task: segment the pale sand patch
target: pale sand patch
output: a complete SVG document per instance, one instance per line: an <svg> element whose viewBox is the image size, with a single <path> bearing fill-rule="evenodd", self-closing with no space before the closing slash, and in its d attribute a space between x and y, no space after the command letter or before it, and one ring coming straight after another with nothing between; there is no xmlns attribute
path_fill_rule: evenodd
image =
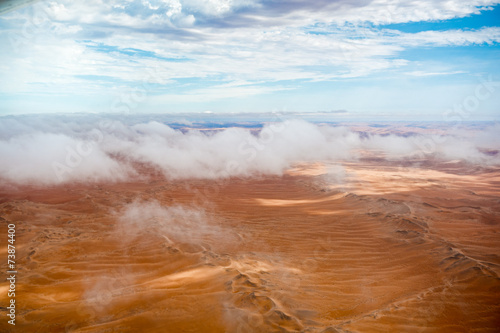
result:
<svg viewBox="0 0 500 333"><path fill-rule="evenodd" d="M333 195L326 197L318 199L299 199L295 200L275 199L266 199L258 198L254 200L260 205L267 206L286 206L305 205L309 204L320 203L335 200L343 197L347 194L343 193L338 193L340 194Z"/></svg>

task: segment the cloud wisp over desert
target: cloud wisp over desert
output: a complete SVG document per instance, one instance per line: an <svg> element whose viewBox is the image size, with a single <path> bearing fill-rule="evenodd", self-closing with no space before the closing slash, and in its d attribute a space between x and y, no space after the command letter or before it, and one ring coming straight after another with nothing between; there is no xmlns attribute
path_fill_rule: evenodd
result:
<svg viewBox="0 0 500 333"><path fill-rule="evenodd" d="M230 127L217 130L190 128L189 124L174 128L157 120L146 121L129 117L123 120L101 117L79 117L73 120L52 116L29 122L13 117L3 122L0 152L5 159L0 168L0 178L16 183L38 182L44 184L57 184L70 181L119 181L141 177L136 167L150 167L165 175L168 179L246 177L254 175L280 175L296 163L321 161L330 162L353 161L370 152L380 154L385 158L397 162L418 158L431 158L443 161L459 160L474 164L499 164L499 126L491 124L480 130L463 127L452 127L425 131L417 128L402 134L392 133L388 130L362 132L349 127L326 124L314 124L298 119L293 119L264 124L261 128L253 129Z"/></svg>
<svg viewBox="0 0 500 333"><path fill-rule="evenodd" d="M91 0L0 0L0 333L26 333L182 333L491 333L500 331L500 0Z"/></svg>

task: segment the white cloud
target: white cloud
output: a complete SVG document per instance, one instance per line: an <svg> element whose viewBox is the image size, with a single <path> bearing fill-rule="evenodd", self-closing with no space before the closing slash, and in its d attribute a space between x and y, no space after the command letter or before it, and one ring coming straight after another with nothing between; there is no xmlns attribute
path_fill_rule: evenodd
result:
<svg viewBox="0 0 500 333"><path fill-rule="evenodd" d="M68 93L102 92L103 87L113 94L112 89L120 89L134 83L139 84L153 72L157 78L165 82L183 78L204 78L215 77L226 82L245 81L251 83L297 80L309 80L318 81L340 78L365 76L385 70L398 68L406 65L408 61L396 57L405 47L480 44L500 40L500 28L486 28L475 31L447 31L389 35L385 33L376 34L372 31L369 38L358 40L342 35L315 35L292 29L281 31L260 31L248 30L233 32L206 34L203 42L177 40L167 44L153 36L146 39L137 34L126 36L115 36L111 39L103 39L104 47L114 47L117 51L99 51L100 44L84 43L49 35L40 36L37 43L25 44L22 54L5 52L1 57L2 61L12 66L0 68L3 77L11 78L0 86L3 92L30 92L36 87L36 92L53 91ZM229 90L222 85L204 89L216 99L224 96L237 97L252 95L270 88L245 85ZM122 51L131 48L154 52L154 57L133 56ZM166 61L160 58L188 58L182 62ZM107 76L104 81L96 76Z"/></svg>
<svg viewBox="0 0 500 333"><path fill-rule="evenodd" d="M400 160L415 157L441 160L460 159L479 164L500 164L500 156L483 154L484 150L500 150L497 127L480 132L461 130L440 136L420 135L405 137L393 135L371 135L366 138L344 127L319 126L300 120L290 120L267 125L256 135L245 129L231 128L211 133L195 130L184 132L173 129L158 121L144 121L139 117L123 118L123 122L93 116L57 117L34 116L30 117L0 119L0 151L3 161L0 165L0 178L16 183L58 184L62 182L81 181L116 181L140 177L140 170L133 167L138 163L148 165L163 173L168 179L245 177L257 174L281 174L296 163L324 161L335 162L358 159L362 150L376 151L389 159Z"/></svg>
<svg viewBox="0 0 500 333"><path fill-rule="evenodd" d="M183 3L185 7L189 12L200 13L207 16L213 16L218 17L223 16L238 9L249 7L253 7L257 5L256 1L244 0L184 0Z"/></svg>
<svg viewBox="0 0 500 333"><path fill-rule="evenodd" d="M425 0L412 0L402 1L394 0L390 1L382 0L374 0L365 5L359 4L334 13L332 20L339 22L361 22L366 21L378 24L383 24L413 22L445 20L460 17L464 17L473 14L477 14L482 10L488 9L490 6L500 3L496 0L483 0L463 1L455 0L447 1Z"/></svg>
<svg viewBox="0 0 500 333"><path fill-rule="evenodd" d="M417 71L414 71L405 73L407 75L419 77L433 76L450 75L461 74L465 73L464 71L460 71L442 72L431 72Z"/></svg>
<svg viewBox="0 0 500 333"><path fill-rule="evenodd" d="M500 41L500 28L496 27L487 27L476 30L465 30L457 29L459 30L436 31L427 31L411 34L408 33L399 35L398 41L403 45L415 47L430 46L463 46L475 44L475 45L499 43Z"/></svg>
<svg viewBox="0 0 500 333"><path fill-rule="evenodd" d="M318 81L362 77L404 68L410 62L400 56L401 52L411 47L454 46L500 43L500 28L494 27L472 30L426 31L412 34L388 30L379 30L365 22L388 23L446 19L474 14L499 2L495 0L449 1L414 0L400 1L301 1L195 0L150 0L110 1L96 0L81 2L65 0L56 2L42 2L34 6L33 11L13 12L5 17L9 27L0 38L1 45L10 45L9 37L21 35L21 43L16 49L6 48L0 56L0 62L10 66L0 66L0 91L4 93L69 94L91 94L120 95L150 78L151 71L164 83L172 83L179 79L200 79L211 82L202 87L176 84L180 89L173 91L167 86L149 86L149 92L157 100L183 101L197 94L202 102L231 97L242 97L280 90L288 89L287 85L274 82L299 80ZM443 71L420 70L409 73L415 76ZM29 34L25 36L22 31L25 22L33 24ZM130 54L130 49L142 50L144 53ZM44 18L38 25L34 17ZM171 61L183 58L187 61ZM265 83L273 83L272 89ZM459 72L450 68L449 72Z"/></svg>
<svg viewBox="0 0 500 333"><path fill-rule="evenodd" d="M112 22L120 25L142 27L151 24L151 17L157 15L161 18L157 23L167 23L171 17L193 15L194 19L207 20L222 20L211 22L219 26L229 25L238 27L255 25L266 26L302 26L317 22L342 24L346 22L356 23L363 22L371 22L377 24L443 20L477 14L499 3L499 0L475 0L466 2L457 0L444 1L428 0L413 0L397 1L377 0L368 2L357 0L348 2L324 0L305 2L298 1L238 0L137 0L122 1L114 0L109 1L97 0L82 2L76 2L68 0L61 0L57 2L43 2L39 7L45 6L47 12L56 20L69 21L77 21L83 23L101 23Z"/></svg>
<svg viewBox="0 0 500 333"><path fill-rule="evenodd" d="M0 151L5 157L0 165L0 174L2 178L19 183L32 183L51 184L70 181L113 181L122 180L131 174L131 170L113 159L91 142L85 141L70 137L64 134L46 133L36 131L31 133L14 137L10 139L0 141Z"/></svg>
<svg viewBox="0 0 500 333"><path fill-rule="evenodd" d="M206 236L211 236L220 240L228 238L228 234L219 227L210 223L210 218L203 210L176 205L177 206L163 206L156 200L146 202L136 201L129 204L119 211L115 213L118 217L119 223L117 227L123 241L154 234L155 236L164 237L166 241L172 244L180 242L191 243L199 243Z"/></svg>

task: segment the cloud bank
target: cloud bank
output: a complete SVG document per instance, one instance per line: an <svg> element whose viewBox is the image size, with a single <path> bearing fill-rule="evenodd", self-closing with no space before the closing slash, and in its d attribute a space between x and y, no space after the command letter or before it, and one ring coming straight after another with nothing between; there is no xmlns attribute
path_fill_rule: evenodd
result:
<svg viewBox="0 0 500 333"><path fill-rule="evenodd" d="M77 117L11 117L0 120L0 152L2 159L0 166L0 177L5 181L21 184L57 184L75 181L79 182L118 181L148 177L150 170L161 172L167 179L181 179L194 178L213 179L259 175L279 175L296 163L324 161L331 162L355 160L371 151L394 161L435 159L444 160L461 160L482 165L498 164L500 160L497 152L500 148L499 137L500 129L498 125L482 130L456 129L445 134L402 136L391 134L370 134L355 132L347 127L318 125L297 119L265 124L259 131L233 127L220 130L175 129L160 121L132 117L120 119L88 115Z"/></svg>

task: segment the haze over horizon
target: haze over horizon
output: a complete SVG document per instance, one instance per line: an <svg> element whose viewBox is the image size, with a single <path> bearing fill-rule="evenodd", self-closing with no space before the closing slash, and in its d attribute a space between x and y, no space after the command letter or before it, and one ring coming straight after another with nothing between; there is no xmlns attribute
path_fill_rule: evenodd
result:
<svg viewBox="0 0 500 333"><path fill-rule="evenodd" d="M0 115L89 112L95 113L272 112L310 112L344 110L337 117L434 120L445 120L451 114L467 120L498 120L500 89L498 60L500 56L500 8L498 0L452 1L282 1L218 0L108 1L76 2L62 1L5 1L0 10L0 42L5 46L0 53Z"/></svg>

